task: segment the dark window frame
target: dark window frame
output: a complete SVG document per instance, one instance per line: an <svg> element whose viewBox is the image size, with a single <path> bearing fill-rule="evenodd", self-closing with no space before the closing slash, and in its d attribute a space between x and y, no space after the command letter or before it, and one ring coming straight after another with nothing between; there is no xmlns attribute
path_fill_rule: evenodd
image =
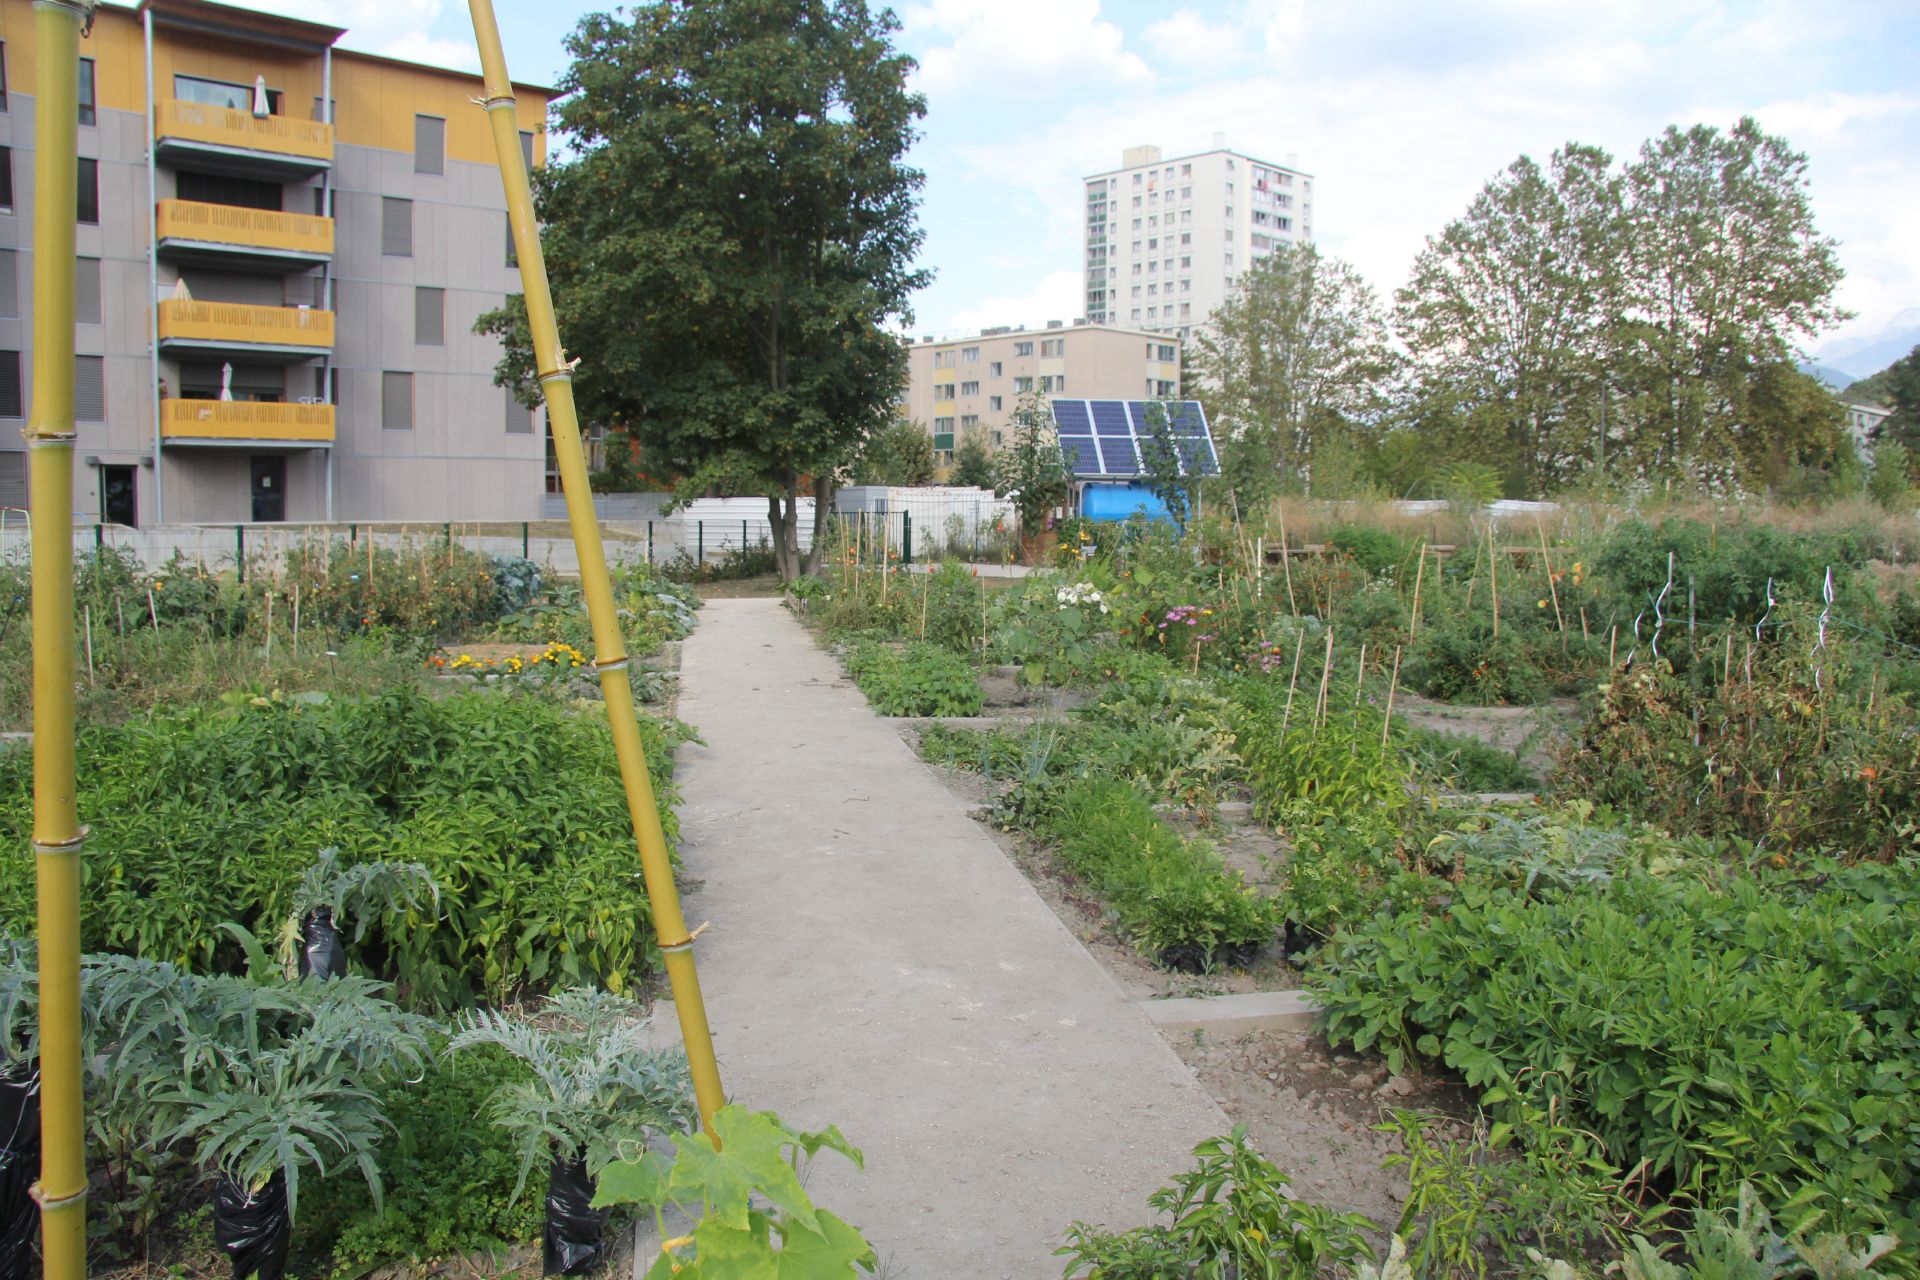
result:
<svg viewBox="0 0 1920 1280"><path fill-rule="evenodd" d="M414 171L416 175L431 176L444 176L446 172L446 134L448 121L446 117L427 113L415 113L414 152ZM437 151L433 168L422 167L426 155L422 148L422 123L430 121L438 126Z"/></svg>
<svg viewBox="0 0 1920 1280"><path fill-rule="evenodd" d="M388 431L412 431L416 427L417 415L415 376L412 371L382 370L382 429ZM407 392L406 420L400 424L392 420L390 412L394 405L392 389L396 384L393 379L404 379Z"/></svg>
<svg viewBox="0 0 1920 1280"><path fill-rule="evenodd" d="M92 157L79 157L76 174L76 220L83 225L100 225L99 161Z"/></svg>
<svg viewBox="0 0 1920 1280"><path fill-rule="evenodd" d="M84 126L97 126L97 79L95 59L82 56L79 60L79 69L76 81L76 96L78 100L78 122Z"/></svg>

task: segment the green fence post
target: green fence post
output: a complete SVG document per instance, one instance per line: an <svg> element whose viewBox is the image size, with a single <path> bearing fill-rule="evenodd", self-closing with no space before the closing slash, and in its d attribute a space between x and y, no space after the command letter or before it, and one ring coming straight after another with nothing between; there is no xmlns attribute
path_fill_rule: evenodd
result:
<svg viewBox="0 0 1920 1280"><path fill-rule="evenodd" d="M741 536L740 549L743 556L748 546L748 521L743 518L741 522Z"/></svg>
<svg viewBox="0 0 1920 1280"><path fill-rule="evenodd" d="M244 584L246 575L246 554L244 530L244 525L235 525L236 541L236 566L237 578L240 583Z"/></svg>
<svg viewBox="0 0 1920 1280"><path fill-rule="evenodd" d="M451 522L446 522L443 526L443 535L444 545L450 549L452 541L451 532Z"/></svg>
<svg viewBox="0 0 1920 1280"><path fill-rule="evenodd" d="M530 559L529 522L522 521L522 559Z"/></svg>
<svg viewBox="0 0 1920 1280"><path fill-rule="evenodd" d="M654 522L650 519L647 523L647 560L650 567L655 564L654 549Z"/></svg>
<svg viewBox="0 0 1920 1280"><path fill-rule="evenodd" d="M96 553L103 548L104 542L104 525L97 520L93 528Z"/></svg>
<svg viewBox="0 0 1920 1280"><path fill-rule="evenodd" d="M903 529L902 540L902 560L904 565L910 568L913 564L912 541L912 525L910 511L902 510Z"/></svg>
<svg viewBox="0 0 1920 1280"><path fill-rule="evenodd" d="M704 564L704 521L696 521L697 548L696 565Z"/></svg>

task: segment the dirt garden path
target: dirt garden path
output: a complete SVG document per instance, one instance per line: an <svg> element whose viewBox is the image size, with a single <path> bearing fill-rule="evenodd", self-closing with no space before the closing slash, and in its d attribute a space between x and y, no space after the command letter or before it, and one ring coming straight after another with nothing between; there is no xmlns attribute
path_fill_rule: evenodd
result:
<svg viewBox="0 0 1920 1280"><path fill-rule="evenodd" d="M968 813L775 600L729 599L709 602L683 651L680 713L706 741L682 750L683 842L690 923L713 920L696 948L725 1083L732 1097L810 1128L836 1122L867 1157L864 1174L831 1154L815 1163L809 1187L820 1203L863 1228L879 1252L884 1276L914 1280L1058 1277L1062 1264L1049 1255L1074 1219L1128 1226L1144 1220L1146 1196L1186 1163L1194 1142L1227 1129L1227 1119L1179 1058Z"/></svg>

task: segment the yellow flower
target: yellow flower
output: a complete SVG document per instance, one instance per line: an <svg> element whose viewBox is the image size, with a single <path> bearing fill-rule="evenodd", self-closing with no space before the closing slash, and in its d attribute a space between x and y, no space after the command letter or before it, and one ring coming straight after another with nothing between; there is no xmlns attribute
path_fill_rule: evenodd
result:
<svg viewBox="0 0 1920 1280"><path fill-rule="evenodd" d="M1537 600L1537 608L1545 609L1548 605L1548 601L1544 599Z"/></svg>

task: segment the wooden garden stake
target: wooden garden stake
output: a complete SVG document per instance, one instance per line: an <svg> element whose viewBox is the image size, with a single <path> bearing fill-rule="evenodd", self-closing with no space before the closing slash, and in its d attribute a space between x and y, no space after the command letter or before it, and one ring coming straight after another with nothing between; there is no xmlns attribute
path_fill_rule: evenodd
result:
<svg viewBox="0 0 1920 1280"><path fill-rule="evenodd" d="M124 639L126 632L124 617L124 609L123 598L116 592L115 601L119 635Z"/></svg>
<svg viewBox="0 0 1920 1280"><path fill-rule="evenodd" d="M1251 570L1254 597L1257 603L1262 597L1262 581L1264 570L1264 536L1255 539L1255 556Z"/></svg>
<svg viewBox="0 0 1920 1280"><path fill-rule="evenodd" d="M1424 564L1427 557L1427 544L1423 541L1420 546L1416 571L1416 582L1413 598L1408 641L1412 643L1417 637L1417 632L1420 619L1420 605L1424 571Z"/></svg>
<svg viewBox="0 0 1920 1280"><path fill-rule="evenodd" d="M1367 646L1364 642L1361 647L1357 666L1356 689L1354 704L1355 708L1359 707L1363 694Z"/></svg>
<svg viewBox="0 0 1920 1280"><path fill-rule="evenodd" d="M1287 532L1284 503L1276 502L1280 525L1283 572L1288 597L1289 609L1293 615L1298 616L1297 602L1291 577L1290 564L1290 545Z"/></svg>
<svg viewBox="0 0 1920 1280"><path fill-rule="evenodd" d="M265 661L269 670L271 663L271 648L273 633L272 625L273 617L273 594L270 588L264 592L265 598Z"/></svg>
<svg viewBox="0 0 1920 1280"><path fill-rule="evenodd" d="M300 583L296 580L293 590L293 621L292 640L294 655L298 657L299 645L301 610L301 592Z"/></svg>
<svg viewBox="0 0 1920 1280"><path fill-rule="evenodd" d="M1608 667L1610 671L1614 668L1617 639L1617 625L1610 628Z"/></svg>
<svg viewBox="0 0 1920 1280"><path fill-rule="evenodd" d="M95 680L90 610L90 605L84 605L83 612L86 657L87 663L89 688L94 687Z"/></svg>
<svg viewBox="0 0 1920 1280"><path fill-rule="evenodd" d="M150 617L154 631L158 633L157 611L153 589L151 585L147 589L147 596L149 605Z"/></svg>
<svg viewBox="0 0 1920 1280"><path fill-rule="evenodd" d="M1497 548L1495 542L1494 523L1489 520L1488 547L1490 583L1490 591L1492 607L1492 639L1496 644L1499 637L1499 604L1497 578Z"/></svg>
<svg viewBox="0 0 1920 1280"><path fill-rule="evenodd" d="M1395 694L1397 690L1397 675L1401 657L1401 648L1396 646L1389 691L1385 707L1381 742L1383 747L1387 745Z"/></svg>
<svg viewBox="0 0 1920 1280"><path fill-rule="evenodd" d="M1333 629L1329 627L1327 633L1327 640L1322 677L1317 695L1315 717L1315 733L1324 719L1331 670L1334 642Z"/></svg>
<svg viewBox="0 0 1920 1280"><path fill-rule="evenodd" d="M1580 616L1582 625L1583 639L1583 643L1590 641L1588 621L1584 606L1580 607Z"/></svg>
<svg viewBox="0 0 1920 1280"><path fill-rule="evenodd" d="M1725 655L1723 663L1723 689L1730 681L1732 633L1730 630L1726 635Z"/></svg>
<svg viewBox="0 0 1920 1280"><path fill-rule="evenodd" d="M928 604L930 597L931 577L922 591L922 604L920 620L919 637L921 641L925 642L926 634Z"/></svg>
<svg viewBox="0 0 1920 1280"><path fill-rule="evenodd" d="M1563 650L1566 627L1557 596L1557 587L1551 565L1550 555L1544 535L1544 529L1540 522L1536 521L1536 531L1538 535L1551 599L1559 629L1563 637Z"/></svg>
<svg viewBox="0 0 1920 1280"><path fill-rule="evenodd" d="M1304 639L1304 629L1297 634L1295 656L1293 662L1287 698L1284 711L1281 732L1284 738L1289 722L1302 658Z"/></svg>

